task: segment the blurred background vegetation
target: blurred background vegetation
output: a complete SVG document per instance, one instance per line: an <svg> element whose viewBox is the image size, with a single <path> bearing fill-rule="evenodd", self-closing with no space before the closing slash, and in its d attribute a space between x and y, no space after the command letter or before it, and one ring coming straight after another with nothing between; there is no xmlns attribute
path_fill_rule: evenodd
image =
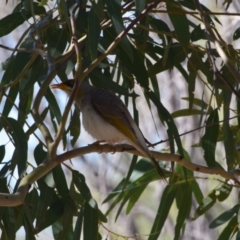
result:
<svg viewBox="0 0 240 240"><path fill-rule="evenodd" d="M239 167L240 122L239 113L239 69L240 5L237 1L159 0L122 0L42 1L23 0L2 2L0 16L0 74L1 78L0 131L0 192L14 194L25 178L30 186L23 204L16 203L8 206L0 194L0 223L1 239L197 239L239 239L239 183L220 176L191 171L169 161L160 162L168 177L169 185L162 182L148 160L126 153L94 153L81 155L52 168L48 167L45 176L39 167L46 159L55 162L55 153L62 154L87 145L95 141L81 128L78 111L66 107L68 98L63 94L48 87L53 83L60 82L78 75L79 79L89 80L93 85L114 91L124 101L146 138L155 145L154 151L181 154L186 160L214 169L222 167L234 175ZM65 111L70 111L63 133L59 132Z"/></svg>

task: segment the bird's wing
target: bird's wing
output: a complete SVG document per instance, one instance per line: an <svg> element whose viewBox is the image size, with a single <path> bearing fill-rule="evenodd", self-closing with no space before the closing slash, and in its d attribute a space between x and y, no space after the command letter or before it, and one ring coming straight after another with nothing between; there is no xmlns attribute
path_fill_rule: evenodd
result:
<svg viewBox="0 0 240 240"><path fill-rule="evenodd" d="M137 142L137 137L131 121L128 120L130 115L130 120L131 120L131 118L135 125L136 125L126 107L120 99L115 95L114 94L103 89L97 89L97 93L92 95L91 97L91 101L94 108L104 119L115 127L129 139L133 142Z"/></svg>
<svg viewBox="0 0 240 240"><path fill-rule="evenodd" d="M146 144L144 137L142 133L133 119L129 112L127 108L119 98L114 94L103 89L97 89L98 92L96 94L92 94L91 98L92 104L94 108L99 114L101 116L108 122L118 129L122 133L123 133L131 144L140 152L151 160L154 166L158 172L162 179L166 180L163 172L159 166L157 162L151 154Z"/></svg>
<svg viewBox="0 0 240 240"><path fill-rule="evenodd" d="M138 150L147 157L150 157L149 149L148 149L143 135L130 114L127 108L123 103L117 96L110 92L103 89L97 89L95 93L91 97L92 104L96 111L108 122L118 129L120 132L124 134L131 144Z"/></svg>

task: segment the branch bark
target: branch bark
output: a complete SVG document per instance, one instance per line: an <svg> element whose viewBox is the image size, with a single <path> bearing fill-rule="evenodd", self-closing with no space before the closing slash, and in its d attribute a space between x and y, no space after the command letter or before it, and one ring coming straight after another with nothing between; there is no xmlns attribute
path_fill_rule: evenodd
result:
<svg viewBox="0 0 240 240"><path fill-rule="evenodd" d="M59 164L70 159L86 154L99 152L102 153L125 152L137 155L142 156L139 152L129 145L123 144L114 146L107 144L102 145L96 144L92 144L87 146L75 149L59 155L57 155L55 161L46 160L35 169L27 176L23 177L16 192L12 194L4 193L0 193L0 206L12 207L20 205L24 203L24 200L31 185L53 169L55 167ZM236 177L240 175L240 171L237 169L227 172L223 168L215 167L208 167L193 163L188 161L181 156L177 154L159 153L161 152L151 151L155 159L161 161L166 161L175 162L183 166L192 171L212 175L219 175L225 179L229 179L233 180L238 187L240 184Z"/></svg>

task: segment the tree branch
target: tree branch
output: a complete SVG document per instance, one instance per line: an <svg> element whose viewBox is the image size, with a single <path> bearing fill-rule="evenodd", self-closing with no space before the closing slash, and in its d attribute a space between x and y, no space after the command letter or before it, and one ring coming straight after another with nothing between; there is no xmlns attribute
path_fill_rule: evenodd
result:
<svg viewBox="0 0 240 240"><path fill-rule="evenodd" d="M137 150L133 149L133 147L125 144L113 146L108 144L100 145L95 143L90 145L72 150L68 152L61 154L56 157L55 161L46 160L35 169L27 176L23 177L16 192L12 194L4 193L0 193L0 206L9 206L7 207L17 206L24 203L25 197L31 184L38 180L50 171L59 164L72 158L91 153L102 152L100 153L126 152L137 155L142 156ZM177 154L162 153L154 151L151 152L156 160L164 161L175 162L183 166L192 171L212 175L218 175L224 178L233 180L237 187L240 183L236 177L240 175L240 171L237 169L227 172L223 168L217 167L208 167L193 163L188 161L181 156Z"/></svg>

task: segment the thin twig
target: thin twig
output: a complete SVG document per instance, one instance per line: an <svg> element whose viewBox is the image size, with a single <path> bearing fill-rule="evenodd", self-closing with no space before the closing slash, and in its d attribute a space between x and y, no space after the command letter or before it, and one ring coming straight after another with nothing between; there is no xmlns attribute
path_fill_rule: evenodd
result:
<svg viewBox="0 0 240 240"><path fill-rule="evenodd" d="M78 90L81 83L82 82L78 80L81 70L81 57L77 39L76 29L74 16L76 11L79 6L79 4L77 4L75 5L70 18L70 22L72 31L72 42L75 49L76 56L77 60L77 68L75 78L78 81L75 81L75 85L64 110L60 124L54 142L52 146L54 151L56 151L57 148L62 138L62 137L66 123L71 107L77 95Z"/></svg>

